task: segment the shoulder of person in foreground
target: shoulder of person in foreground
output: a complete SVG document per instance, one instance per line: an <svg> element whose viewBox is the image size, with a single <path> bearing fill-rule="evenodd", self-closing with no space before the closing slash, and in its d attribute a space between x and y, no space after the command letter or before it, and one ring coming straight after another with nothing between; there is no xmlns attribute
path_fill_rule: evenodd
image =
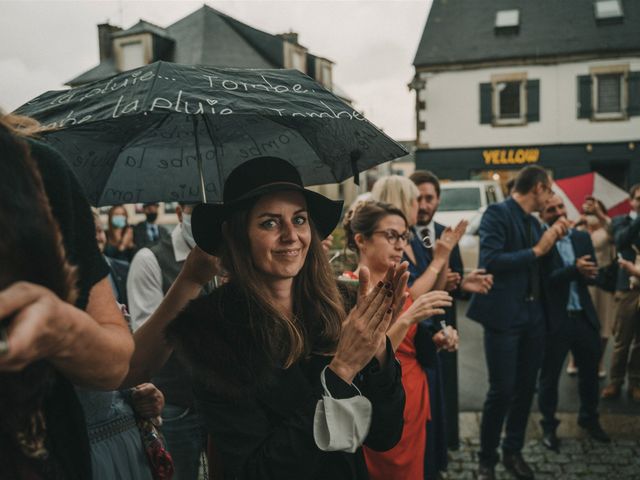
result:
<svg viewBox="0 0 640 480"><path fill-rule="evenodd" d="M216 289L208 295L200 297L190 302L187 306L168 326L165 332L168 342L172 345L179 356L191 370L195 381L205 388L222 396L232 398L240 398L250 396L273 381L275 360L271 356L267 347L269 339L266 334L268 330L262 325L252 326L252 319L249 314L251 307L245 296L233 284L229 283Z"/></svg>

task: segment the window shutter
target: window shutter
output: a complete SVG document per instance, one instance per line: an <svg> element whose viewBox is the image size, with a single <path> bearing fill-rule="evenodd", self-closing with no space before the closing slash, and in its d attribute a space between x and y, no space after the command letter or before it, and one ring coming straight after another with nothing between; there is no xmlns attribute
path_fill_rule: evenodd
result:
<svg viewBox="0 0 640 480"><path fill-rule="evenodd" d="M536 79L537 80L528 80L526 84L527 94L527 122L537 122L540 120L539 93L540 81Z"/></svg>
<svg viewBox="0 0 640 480"><path fill-rule="evenodd" d="M578 118L591 118L592 114L592 77L589 75L578 76Z"/></svg>
<svg viewBox="0 0 640 480"><path fill-rule="evenodd" d="M480 83L480 124L491 124L493 119L492 106L492 83Z"/></svg>
<svg viewBox="0 0 640 480"><path fill-rule="evenodd" d="M630 72L628 76L628 107L627 111L629 116L640 116L640 72Z"/></svg>

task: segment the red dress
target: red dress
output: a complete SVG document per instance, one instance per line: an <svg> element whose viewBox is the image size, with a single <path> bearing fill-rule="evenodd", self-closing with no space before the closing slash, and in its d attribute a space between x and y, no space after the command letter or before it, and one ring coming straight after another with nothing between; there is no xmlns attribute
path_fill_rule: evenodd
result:
<svg viewBox="0 0 640 480"><path fill-rule="evenodd" d="M369 474L371 480L424 480L424 460L426 448L426 424L430 418L430 401L427 376L417 359L414 339L417 332L417 325L413 324L410 328L396 351L396 356L402 366L402 383L405 391L404 426L401 439L395 447L385 452L378 452L365 447L363 449ZM345 272L344 277L357 280L357 276L349 272ZM404 310L408 309L413 301L408 297L404 306Z"/></svg>

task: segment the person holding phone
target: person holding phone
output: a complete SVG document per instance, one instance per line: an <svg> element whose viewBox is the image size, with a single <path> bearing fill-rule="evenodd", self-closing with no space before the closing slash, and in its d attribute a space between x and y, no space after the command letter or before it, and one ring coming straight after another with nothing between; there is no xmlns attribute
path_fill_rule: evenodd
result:
<svg viewBox="0 0 640 480"><path fill-rule="evenodd" d="M590 234L595 253L596 262L600 270L607 268L616 260L616 254L614 242L609 230L611 219L607 214L606 206L599 200L592 196L587 196L582 207L582 217L575 227L582 227ZM609 338L613 335L613 328L617 307L613 293L602 288L598 285L590 285L588 288L600 322L601 352L599 367L599 377L603 379L606 375L604 364L604 356ZM567 369L568 373L577 373L572 356Z"/></svg>
<svg viewBox="0 0 640 480"><path fill-rule="evenodd" d="M634 402L640 402L640 328L639 313L640 289L632 282L628 272L622 267L618 273L615 296L618 306L615 322L614 335L614 343L610 371L610 382L601 393L602 398L611 399L619 397L626 377L628 377L628 394ZM628 214L615 217L612 221L611 229L617 251L625 261L635 263L640 245L640 184L636 184L630 188L630 200L631 210Z"/></svg>
<svg viewBox="0 0 640 480"><path fill-rule="evenodd" d="M543 445L549 449L558 451L560 444L556 431L559 422L555 417L558 401L558 382L568 351L572 352L578 368L580 407L577 423L596 441L609 442L609 438L600 425L598 411L599 386L598 381L598 365L600 356L599 321L586 285L594 283L598 273L593 246L588 233L571 228L567 235L558 240L545 259L546 280L543 284L545 288L548 323L547 335L545 340L543 361L540 373L538 396L539 409L542 415ZM566 207L559 195L553 195L546 203L540 214L541 219L549 228L566 217Z"/></svg>

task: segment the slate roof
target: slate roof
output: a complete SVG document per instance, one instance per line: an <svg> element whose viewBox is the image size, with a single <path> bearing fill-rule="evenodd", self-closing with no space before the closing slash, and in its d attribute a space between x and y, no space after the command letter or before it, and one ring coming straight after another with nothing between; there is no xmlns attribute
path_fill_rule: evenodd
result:
<svg viewBox="0 0 640 480"><path fill-rule="evenodd" d="M115 65L115 61L112 57L108 59L106 59L96 66L74 78L65 83L72 87L104 79L114 75L118 72Z"/></svg>
<svg viewBox="0 0 640 480"><path fill-rule="evenodd" d="M283 40L278 37L259 31L205 5L198 10L168 27L167 30L176 42L173 61L178 63L211 65L227 67L282 68L284 63L283 54Z"/></svg>
<svg viewBox="0 0 640 480"><path fill-rule="evenodd" d="M129 29L113 34L115 38L138 33L149 32L161 37L175 42L168 58L154 58L178 63L212 65L224 67L284 68L284 51L282 38L256 29L208 6L204 6L166 28L160 27L142 20ZM106 78L118 73L113 59L109 59L66 83L72 86Z"/></svg>
<svg viewBox="0 0 640 480"><path fill-rule="evenodd" d="M143 20L138 20L140 21L128 29L117 32L112 34L112 38L116 38L131 35L142 33L151 33L157 36L165 38L171 38L167 33L166 29L151 23Z"/></svg>
<svg viewBox="0 0 640 480"><path fill-rule="evenodd" d="M640 52L640 0L621 0L624 15L622 21L597 22L594 13L594 0L434 0L413 64L416 68L425 67L435 69L452 65L509 60L547 60L568 55L596 55L631 52ZM497 34L494 28L496 11L518 9L520 13L520 24L518 33Z"/></svg>

